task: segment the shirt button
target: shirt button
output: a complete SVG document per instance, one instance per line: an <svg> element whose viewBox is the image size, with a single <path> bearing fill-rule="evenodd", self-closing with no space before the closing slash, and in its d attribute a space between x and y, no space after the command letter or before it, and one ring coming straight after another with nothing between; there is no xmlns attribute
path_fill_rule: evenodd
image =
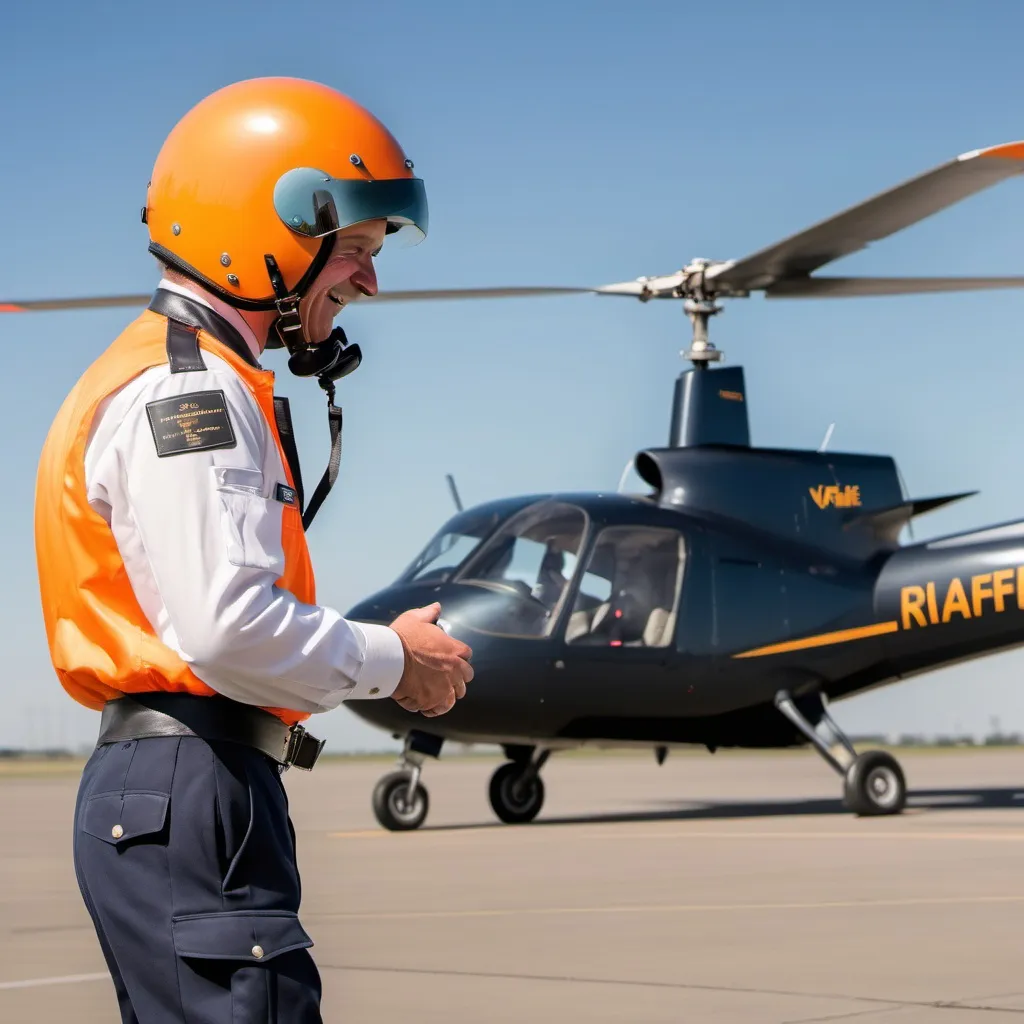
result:
<svg viewBox="0 0 1024 1024"><path fill-rule="evenodd" d="M379 693L379 687L375 686L369 690L369 696L373 696Z"/></svg>
<svg viewBox="0 0 1024 1024"><path fill-rule="evenodd" d="M113 839L120 839L123 835L123 829L121 825L117 824L112 828L111 832Z"/></svg>
<svg viewBox="0 0 1024 1024"><path fill-rule="evenodd" d="M258 959L264 957L264 952L263 948L259 945L253 946L251 951L253 956Z"/></svg>

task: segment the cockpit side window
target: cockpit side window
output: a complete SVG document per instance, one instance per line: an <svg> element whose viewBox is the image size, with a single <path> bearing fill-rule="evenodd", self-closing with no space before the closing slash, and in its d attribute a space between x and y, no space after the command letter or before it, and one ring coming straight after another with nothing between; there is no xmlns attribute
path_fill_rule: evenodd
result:
<svg viewBox="0 0 1024 1024"><path fill-rule="evenodd" d="M616 526L604 529L597 538L583 574L566 629L566 642L575 645L594 645L618 647L668 647L673 640L685 559L684 538L676 530L651 527Z"/></svg>
<svg viewBox="0 0 1024 1024"><path fill-rule="evenodd" d="M465 611L468 623L477 629L504 635L537 638L549 635L559 612L581 549L588 520L582 508L559 502L544 502L527 509L511 519L468 561L457 577L457 582L476 586L490 593L473 603L474 612Z"/></svg>

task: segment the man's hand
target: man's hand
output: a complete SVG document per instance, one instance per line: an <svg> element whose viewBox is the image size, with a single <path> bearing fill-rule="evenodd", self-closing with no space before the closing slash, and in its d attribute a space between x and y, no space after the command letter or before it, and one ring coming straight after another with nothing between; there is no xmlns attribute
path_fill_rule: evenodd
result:
<svg viewBox="0 0 1024 1024"><path fill-rule="evenodd" d="M466 692L466 684L472 680L474 673L469 661L473 652L467 645L451 637L435 624L440 612L440 605L436 603L426 607L408 610L393 621L390 627L400 636L405 652L405 668L399 684L392 696L405 709L432 717L448 712Z"/></svg>

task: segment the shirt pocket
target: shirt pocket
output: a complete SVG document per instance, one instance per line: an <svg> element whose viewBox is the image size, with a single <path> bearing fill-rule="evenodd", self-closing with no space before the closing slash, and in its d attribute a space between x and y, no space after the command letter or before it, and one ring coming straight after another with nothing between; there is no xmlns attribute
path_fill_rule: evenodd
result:
<svg viewBox="0 0 1024 1024"><path fill-rule="evenodd" d="M284 567L282 544L282 504L264 493L264 476L259 470L236 467L213 467L217 494L221 531L226 545L228 561L235 566L271 571L280 574Z"/></svg>

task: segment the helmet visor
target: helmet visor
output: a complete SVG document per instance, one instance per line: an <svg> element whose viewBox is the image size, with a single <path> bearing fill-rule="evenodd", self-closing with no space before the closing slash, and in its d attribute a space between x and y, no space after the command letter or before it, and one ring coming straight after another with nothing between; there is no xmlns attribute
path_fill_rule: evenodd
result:
<svg viewBox="0 0 1024 1024"><path fill-rule="evenodd" d="M275 185L273 201L277 214L288 228L307 237L318 238L337 230L370 220L387 219L387 233L402 245L414 245L423 240L427 234L428 216L425 188L421 179L409 178L374 180L337 179L311 168L297 168L284 173Z"/></svg>

